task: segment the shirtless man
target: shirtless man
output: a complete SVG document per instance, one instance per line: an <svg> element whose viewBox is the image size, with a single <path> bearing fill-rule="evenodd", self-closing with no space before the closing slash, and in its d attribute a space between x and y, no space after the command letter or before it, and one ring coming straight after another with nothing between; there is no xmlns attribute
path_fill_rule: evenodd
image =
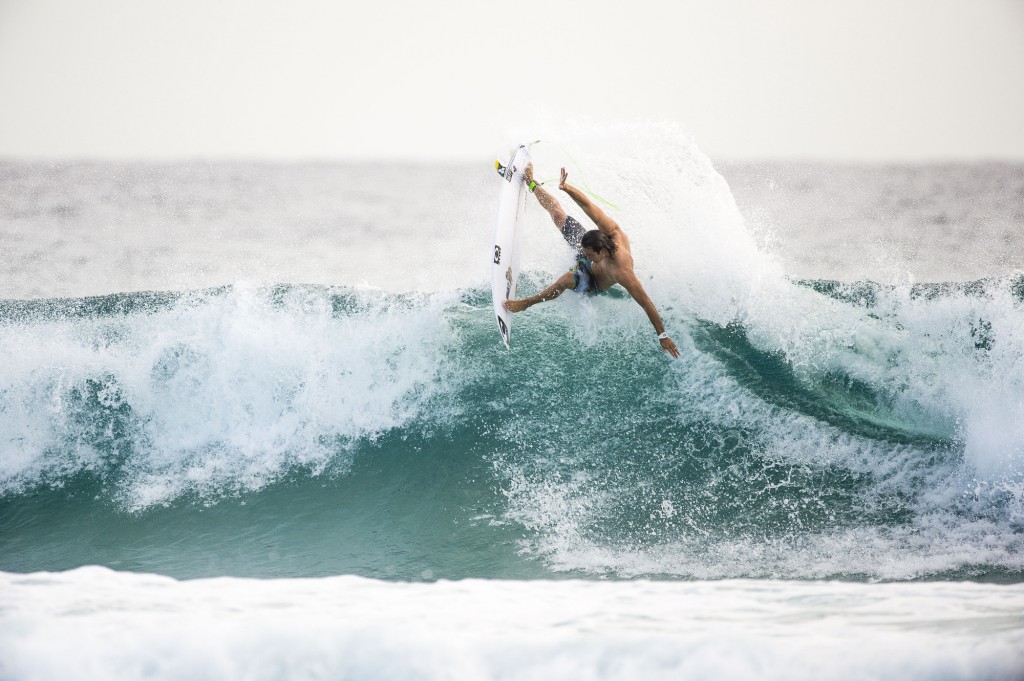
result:
<svg viewBox="0 0 1024 681"><path fill-rule="evenodd" d="M553 196L534 182L532 163L525 168L524 177L542 207L547 211L565 239L578 252L576 265L539 293L525 298L507 300L504 305L510 312L520 312L538 303L554 299L570 288L590 295L606 292L613 284L620 284L645 311L656 332L662 348L674 358L680 355L675 343L666 333L662 319L634 272L629 240L624 231L580 190L566 183L568 173L562 167L559 188L570 196L599 228L586 232L578 221L567 215Z"/></svg>

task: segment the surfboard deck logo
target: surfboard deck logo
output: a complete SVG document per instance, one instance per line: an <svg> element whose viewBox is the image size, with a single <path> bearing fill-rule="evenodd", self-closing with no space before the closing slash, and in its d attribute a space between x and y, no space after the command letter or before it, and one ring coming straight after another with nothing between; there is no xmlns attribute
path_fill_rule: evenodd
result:
<svg viewBox="0 0 1024 681"><path fill-rule="evenodd" d="M520 145L511 153L507 163L495 161L495 169L505 182L501 183L493 244L492 263L492 297L499 332L506 347L510 349L511 313L504 308L504 302L516 295L520 256L521 219L525 211L526 189L523 172L530 160L528 149L525 145Z"/></svg>

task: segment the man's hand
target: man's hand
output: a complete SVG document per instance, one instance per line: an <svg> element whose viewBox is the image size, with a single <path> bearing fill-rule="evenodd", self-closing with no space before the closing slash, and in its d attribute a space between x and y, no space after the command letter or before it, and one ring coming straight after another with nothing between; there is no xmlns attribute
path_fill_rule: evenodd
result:
<svg viewBox="0 0 1024 681"><path fill-rule="evenodd" d="M509 299L503 302L503 307L509 311L515 313L525 310L529 306L526 299Z"/></svg>
<svg viewBox="0 0 1024 681"><path fill-rule="evenodd" d="M561 169L561 175L559 185L559 189L564 191L566 187L566 183L568 175L566 170L563 166Z"/></svg>
<svg viewBox="0 0 1024 681"><path fill-rule="evenodd" d="M524 180L527 185L534 181L533 166L532 162L529 162L526 167L524 171Z"/></svg>
<svg viewBox="0 0 1024 681"><path fill-rule="evenodd" d="M680 357L680 353L674 341L670 338L664 338L659 341L663 349L667 352L674 358Z"/></svg>

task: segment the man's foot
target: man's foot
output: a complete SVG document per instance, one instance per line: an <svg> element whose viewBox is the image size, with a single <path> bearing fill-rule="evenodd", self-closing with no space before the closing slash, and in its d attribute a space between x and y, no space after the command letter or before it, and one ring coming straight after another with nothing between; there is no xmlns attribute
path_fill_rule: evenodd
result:
<svg viewBox="0 0 1024 681"><path fill-rule="evenodd" d="M525 310L528 306L525 300L509 299L503 303L504 308L509 311L515 313Z"/></svg>
<svg viewBox="0 0 1024 681"><path fill-rule="evenodd" d="M529 162L526 167L524 171L524 179L527 185L534 181L533 168L532 162Z"/></svg>

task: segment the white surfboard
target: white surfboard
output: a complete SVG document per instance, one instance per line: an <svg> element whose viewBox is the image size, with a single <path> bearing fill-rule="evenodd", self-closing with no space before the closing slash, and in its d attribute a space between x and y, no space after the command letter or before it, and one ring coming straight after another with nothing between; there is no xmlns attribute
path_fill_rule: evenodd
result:
<svg viewBox="0 0 1024 681"><path fill-rule="evenodd" d="M493 302L499 331L506 347L510 348L511 313L504 309L503 304L506 300L517 297L517 282L519 274L521 224L526 202L526 187L522 176L530 160L528 148L521 144L512 154L507 165L496 164L502 182L492 256L492 286Z"/></svg>

